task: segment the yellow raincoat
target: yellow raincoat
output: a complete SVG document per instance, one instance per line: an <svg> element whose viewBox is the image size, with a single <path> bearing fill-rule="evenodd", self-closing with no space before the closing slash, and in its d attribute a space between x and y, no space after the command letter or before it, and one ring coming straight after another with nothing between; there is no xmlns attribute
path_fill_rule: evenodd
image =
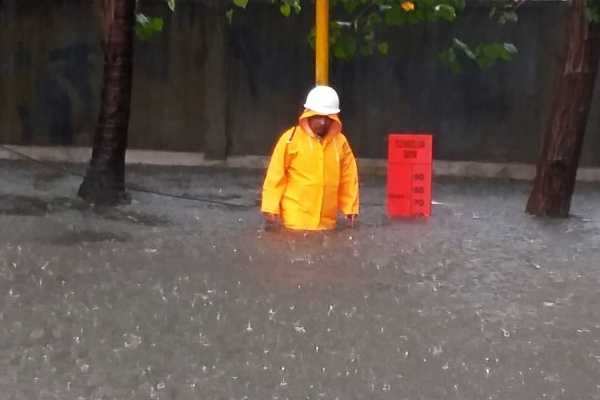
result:
<svg viewBox="0 0 600 400"><path fill-rule="evenodd" d="M280 215L284 226L291 229L310 230L321 230L335 227L339 210L346 215L352 214L359 215L359 192L357 166L354 156L347 140L341 132L342 125L337 115L329 116L333 121L327 135L321 140L310 129L307 119L317 113L306 109L299 119L299 125L284 132L275 146L268 168L262 190L262 212Z"/></svg>

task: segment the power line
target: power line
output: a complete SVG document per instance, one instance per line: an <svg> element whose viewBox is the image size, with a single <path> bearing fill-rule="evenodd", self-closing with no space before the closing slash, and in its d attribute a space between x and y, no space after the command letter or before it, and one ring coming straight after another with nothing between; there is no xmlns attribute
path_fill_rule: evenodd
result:
<svg viewBox="0 0 600 400"><path fill-rule="evenodd" d="M222 201L200 198L191 196L171 194L143 188L137 186L125 185L126 189L131 191L157 195L165 197L195 201L203 203L224 206L228 208L249 209L254 208L253 206L230 203ZM82 178L85 178L85 175L76 172L69 169L47 163L10 148L4 145L0 144L0 148L8 152L27 160L41 165L48 168L60 171L64 173Z"/></svg>

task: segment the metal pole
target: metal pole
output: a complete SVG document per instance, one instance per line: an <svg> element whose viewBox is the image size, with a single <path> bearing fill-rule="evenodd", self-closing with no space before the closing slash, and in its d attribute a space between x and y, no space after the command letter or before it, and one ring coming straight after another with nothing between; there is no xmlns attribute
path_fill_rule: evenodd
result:
<svg viewBox="0 0 600 400"><path fill-rule="evenodd" d="M328 85L329 81L329 0L316 0L316 39L315 43L316 47L315 57L316 77L316 85Z"/></svg>

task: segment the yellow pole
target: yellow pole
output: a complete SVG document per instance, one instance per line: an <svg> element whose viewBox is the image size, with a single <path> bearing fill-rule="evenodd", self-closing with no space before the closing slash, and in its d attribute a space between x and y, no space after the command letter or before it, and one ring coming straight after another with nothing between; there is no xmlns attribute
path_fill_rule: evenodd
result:
<svg viewBox="0 0 600 400"><path fill-rule="evenodd" d="M316 82L317 85L328 85L329 79L329 0L316 0L316 38L315 42L316 48L315 56Z"/></svg>

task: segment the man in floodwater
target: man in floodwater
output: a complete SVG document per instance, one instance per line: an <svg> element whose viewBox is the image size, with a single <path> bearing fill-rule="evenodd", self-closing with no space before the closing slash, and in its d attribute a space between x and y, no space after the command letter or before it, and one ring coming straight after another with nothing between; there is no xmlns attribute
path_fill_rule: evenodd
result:
<svg viewBox="0 0 600 400"><path fill-rule="evenodd" d="M341 132L342 124L339 118L339 99L335 90L328 86L317 86L309 92L304 105L305 109L299 118L298 125L285 131L279 139L273 151L263 185L261 210L267 222L273 223L280 219L284 227L292 229L307 230L321 230L334 228L340 210L352 227L359 210L359 191L357 165L348 141Z"/></svg>

